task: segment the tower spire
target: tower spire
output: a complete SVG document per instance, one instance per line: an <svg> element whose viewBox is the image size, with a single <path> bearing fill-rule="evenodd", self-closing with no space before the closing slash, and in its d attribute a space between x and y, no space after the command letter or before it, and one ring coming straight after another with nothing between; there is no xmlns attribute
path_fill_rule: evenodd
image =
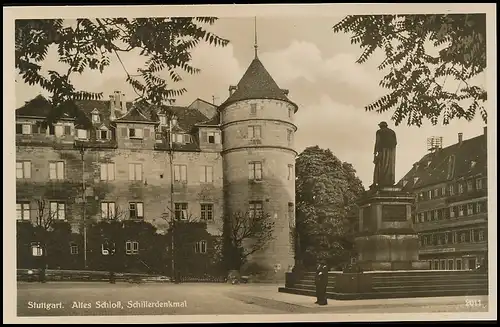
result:
<svg viewBox="0 0 500 327"><path fill-rule="evenodd" d="M254 44L255 58L259 57L258 56L258 51L257 34L257 21L255 16L254 19L254 34L255 40Z"/></svg>

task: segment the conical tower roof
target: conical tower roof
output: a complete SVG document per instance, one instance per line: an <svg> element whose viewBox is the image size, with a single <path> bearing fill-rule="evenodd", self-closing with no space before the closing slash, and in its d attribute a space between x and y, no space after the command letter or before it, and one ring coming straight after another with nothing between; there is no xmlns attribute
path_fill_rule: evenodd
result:
<svg viewBox="0 0 500 327"><path fill-rule="evenodd" d="M257 56L255 57L239 82L235 91L220 107L221 108L238 101L252 99L270 99L286 101L290 103L295 107L295 111L297 111L297 105L289 100L284 90L279 87Z"/></svg>

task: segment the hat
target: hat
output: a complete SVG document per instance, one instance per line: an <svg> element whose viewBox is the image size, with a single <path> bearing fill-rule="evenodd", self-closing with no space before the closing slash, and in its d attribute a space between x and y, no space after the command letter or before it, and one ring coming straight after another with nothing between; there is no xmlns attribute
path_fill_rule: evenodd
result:
<svg viewBox="0 0 500 327"><path fill-rule="evenodd" d="M379 123L378 126L383 127L387 127L388 126L387 122L383 121Z"/></svg>

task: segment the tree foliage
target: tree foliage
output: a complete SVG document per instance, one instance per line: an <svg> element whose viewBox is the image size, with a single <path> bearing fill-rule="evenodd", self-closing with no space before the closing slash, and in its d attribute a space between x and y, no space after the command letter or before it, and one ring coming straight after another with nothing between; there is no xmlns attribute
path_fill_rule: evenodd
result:
<svg viewBox="0 0 500 327"><path fill-rule="evenodd" d="M300 244L297 254L306 266L313 265L317 259L326 259L334 264L338 263L348 256L352 246L352 230L357 211L355 202L364 190L361 182L351 164L341 161L328 149L322 149L317 146L313 146L305 149L298 157L296 161L296 196L297 218L296 226Z"/></svg>
<svg viewBox="0 0 500 327"><path fill-rule="evenodd" d="M434 126L442 116L442 124L448 124L453 118L464 118L471 121L478 111L486 124L487 114L484 104L488 98L484 87L471 84L471 79L484 71L486 67L486 14L428 14L424 15L356 15L347 16L333 27L335 33L342 32L353 34L350 43L359 45L363 51L356 63L365 63L378 49L384 51L384 58L377 68L387 72L379 85L391 91L366 107L366 111L384 112L394 110L392 118L397 126L406 119L408 125L421 126L423 119L429 119ZM447 87L452 80L459 86Z"/></svg>
<svg viewBox="0 0 500 327"><path fill-rule="evenodd" d="M200 71L191 65L191 51L203 41L215 46L226 46L228 41L208 31L205 26L214 24L217 18L213 17L174 17L172 18L138 18L134 19L116 18L77 19L73 21L61 19L35 19L15 20L15 67L25 83L39 86L51 93L51 101L59 114L75 100L102 99L102 93L96 93L76 88L71 79L72 75L94 70L103 73L110 64L113 56L117 58L123 67L126 80L133 88L137 95L136 100L146 104L161 106L170 103L175 97L187 92L185 88L176 89L171 85L182 80L182 73L194 74ZM146 61L144 66L135 72L129 72L122 62L120 54L133 51ZM44 71L44 62L51 48L57 49L57 62L67 65L67 70L58 72L53 70Z"/></svg>

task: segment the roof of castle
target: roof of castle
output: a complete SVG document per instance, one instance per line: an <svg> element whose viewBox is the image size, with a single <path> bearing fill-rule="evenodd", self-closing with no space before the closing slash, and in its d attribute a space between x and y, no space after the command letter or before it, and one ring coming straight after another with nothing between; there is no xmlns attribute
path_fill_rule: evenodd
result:
<svg viewBox="0 0 500 327"><path fill-rule="evenodd" d="M486 135L482 134L473 138L469 139L463 141L424 155L417 163L401 180L398 184L403 185L403 181L407 181L403 190L410 190L417 189L453 180L475 176L482 174L484 177L487 173L487 142Z"/></svg>
<svg viewBox="0 0 500 327"><path fill-rule="evenodd" d="M238 101L253 99L272 99L285 101L291 103L295 108L295 112L297 109L297 105L288 99L285 91L279 87L257 56L255 57L239 82L236 89L224 103L219 107L222 108Z"/></svg>

